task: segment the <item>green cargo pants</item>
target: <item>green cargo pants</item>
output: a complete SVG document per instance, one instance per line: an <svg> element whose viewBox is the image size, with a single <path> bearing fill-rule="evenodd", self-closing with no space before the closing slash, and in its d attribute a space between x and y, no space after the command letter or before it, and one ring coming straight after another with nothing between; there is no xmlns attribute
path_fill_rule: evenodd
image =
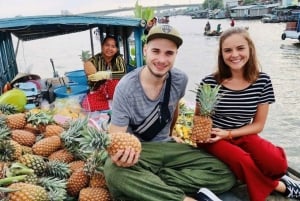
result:
<svg viewBox="0 0 300 201"><path fill-rule="evenodd" d="M199 188L204 187L208 188L216 193L222 193L232 188L236 181L234 176L224 163L202 150L197 149L189 145L172 142L142 142L142 152L138 163L134 166L129 168L119 167L112 163L110 157L105 163L104 172L108 187L115 200L124 201L182 201L186 195L194 197Z"/></svg>

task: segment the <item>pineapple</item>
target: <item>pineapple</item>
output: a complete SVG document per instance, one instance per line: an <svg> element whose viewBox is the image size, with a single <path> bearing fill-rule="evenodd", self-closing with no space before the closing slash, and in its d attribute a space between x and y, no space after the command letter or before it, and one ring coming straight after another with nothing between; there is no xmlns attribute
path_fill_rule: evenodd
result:
<svg viewBox="0 0 300 201"><path fill-rule="evenodd" d="M74 158L73 154L69 152L65 149L61 149L57 151L56 151L49 155L48 159L51 160L60 161L65 163L69 163L73 161L74 159Z"/></svg>
<svg viewBox="0 0 300 201"><path fill-rule="evenodd" d="M74 172L71 175L68 180L67 185L67 192L72 196L78 196L81 189L82 189L88 186L89 180L88 176L85 172L83 168L79 168L81 169L78 169Z"/></svg>
<svg viewBox="0 0 300 201"><path fill-rule="evenodd" d="M7 188L12 189L16 189L18 190L14 192L10 192L8 195L10 201L50 201L47 192L43 187L31 184L29 184L20 182L18 183L14 183L12 184Z"/></svg>
<svg viewBox="0 0 300 201"><path fill-rule="evenodd" d="M40 130L41 133L45 132L46 127L47 125L55 123L55 121L53 117L53 112L51 111L44 111L42 110L36 113L30 112L26 114L27 123L29 123L36 127Z"/></svg>
<svg viewBox="0 0 300 201"><path fill-rule="evenodd" d="M71 172L73 172L78 169L83 168L85 166L85 162L82 160L77 160L75 161L74 161L70 163L69 162Z"/></svg>
<svg viewBox="0 0 300 201"><path fill-rule="evenodd" d="M89 186L89 187L96 188L106 188L106 182L104 174L99 172L100 173L95 173L90 177Z"/></svg>
<svg viewBox="0 0 300 201"><path fill-rule="evenodd" d="M119 150L125 150L126 148L130 148L134 149L135 152L141 152L141 143L137 137L132 134L128 133L111 133L109 134L104 131L100 131L93 127L87 125L87 127L86 131L78 141L79 141L82 150L92 153L92 151L97 150L103 150L103 149L107 150L108 154L112 156L116 154Z"/></svg>
<svg viewBox="0 0 300 201"><path fill-rule="evenodd" d="M200 110L200 114L195 114L193 118L193 126L191 135L191 139L193 143L196 143L206 141L210 136L211 131L212 127L212 122L211 115L213 114L214 110L215 107L219 100L220 96L218 93L220 88L220 85L217 86L213 88L208 84L205 84L201 85L197 85L197 91L192 91L196 93L196 102L199 106Z"/></svg>
<svg viewBox="0 0 300 201"><path fill-rule="evenodd" d="M2 123L1 122L2 126L4 121L5 122L7 126L11 129L23 129L25 127L26 123L26 115L23 113L17 113L15 114L11 114L4 116L6 115L1 115L1 120L0 120Z"/></svg>
<svg viewBox="0 0 300 201"><path fill-rule="evenodd" d="M40 130L35 126L30 123L27 123L24 128L24 130L34 133L36 135L40 134Z"/></svg>
<svg viewBox="0 0 300 201"><path fill-rule="evenodd" d="M18 158L19 162L23 164L29 168L33 169L35 174L39 176L43 174L46 170L46 162L45 162L43 157L37 155L29 154L24 154Z"/></svg>
<svg viewBox="0 0 300 201"><path fill-rule="evenodd" d="M60 126L55 124L49 124L51 125L47 125L45 129L44 135L45 137L49 137L54 135L58 135L58 136L64 131L63 127Z"/></svg>
<svg viewBox="0 0 300 201"><path fill-rule="evenodd" d="M32 133L28 131L17 129L11 131L11 138L17 142L22 145L31 147L35 142L36 138L36 136Z"/></svg>
<svg viewBox="0 0 300 201"><path fill-rule="evenodd" d="M80 192L78 201L112 201L111 196L108 190L104 188L93 188L89 187L87 188L83 188Z"/></svg>
<svg viewBox="0 0 300 201"><path fill-rule="evenodd" d="M37 142L32 146L32 149L34 154L46 157L48 156L59 149L60 149L62 144L59 136L53 136L45 138L44 138Z"/></svg>

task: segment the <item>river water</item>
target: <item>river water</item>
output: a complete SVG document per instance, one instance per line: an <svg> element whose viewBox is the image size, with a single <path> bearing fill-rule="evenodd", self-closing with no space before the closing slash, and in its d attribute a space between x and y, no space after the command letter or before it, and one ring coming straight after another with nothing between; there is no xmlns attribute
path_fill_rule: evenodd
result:
<svg viewBox="0 0 300 201"><path fill-rule="evenodd" d="M300 151L300 83L300 43L296 40L286 39L285 41L281 40L281 35L285 27L284 23L265 24L256 19L249 21L236 21L236 26L249 27L249 31L255 43L262 68L262 70L271 76L277 102L271 105L268 119L263 132L262 136L285 149L288 157L289 165L300 172L300 159L299 155ZM52 66L49 59L52 58L56 69L60 75L73 70L82 69L82 64L79 55L82 50L88 50L90 46L89 33L85 32L69 36L64 36L21 43L18 55L17 61L21 71L38 74L43 78L53 76ZM185 71L189 76L188 89L186 93L185 100L192 105L194 101L194 93L188 91L195 88L195 83L198 83L206 75L212 72L215 68L217 60L218 37L209 37L202 35L207 19L192 19L187 16L170 17L170 24L174 26L181 32L184 42L179 51L175 66ZM209 20L213 30L220 24L223 30L229 27L230 19L223 19L221 20Z"/></svg>

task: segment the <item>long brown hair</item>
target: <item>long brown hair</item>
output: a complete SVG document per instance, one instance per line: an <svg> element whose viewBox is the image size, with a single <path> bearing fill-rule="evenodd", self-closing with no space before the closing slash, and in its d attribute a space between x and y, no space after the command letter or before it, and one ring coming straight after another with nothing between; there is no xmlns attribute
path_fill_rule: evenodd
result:
<svg viewBox="0 0 300 201"><path fill-rule="evenodd" d="M252 83L253 82L258 78L260 69L260 65L256 54L256 49L254 43L249 34L247 30L243 27L233 27L224 31L221 35L219 41L218 62L217 70L214 75L218 83L222 83L222 81L231 77L232 75L230 67L224 62L224 60L222 52L222 47L224 40L231 36L235 34L238 34L244 37L244 39L248 42L249 50L250 56L249 54L249 59L245 65L243 75L244 79Z"/></svg>

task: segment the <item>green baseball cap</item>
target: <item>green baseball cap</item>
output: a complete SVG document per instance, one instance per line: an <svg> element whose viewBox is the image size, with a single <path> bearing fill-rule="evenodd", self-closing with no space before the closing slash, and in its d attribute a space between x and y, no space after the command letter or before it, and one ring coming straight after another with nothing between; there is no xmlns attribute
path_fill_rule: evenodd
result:
<svg viewBox="0 0 300 201"><path fill-rule="evenodd" d="M179 33L176 29L171 26L167 24L159 24L161 25L157 25L151 28L147 36L147 40L146 41L147 43L153 39L158 38L162 38L167 39L172 41L176 44L178 48L182 45L183 41Z"/></svg>

